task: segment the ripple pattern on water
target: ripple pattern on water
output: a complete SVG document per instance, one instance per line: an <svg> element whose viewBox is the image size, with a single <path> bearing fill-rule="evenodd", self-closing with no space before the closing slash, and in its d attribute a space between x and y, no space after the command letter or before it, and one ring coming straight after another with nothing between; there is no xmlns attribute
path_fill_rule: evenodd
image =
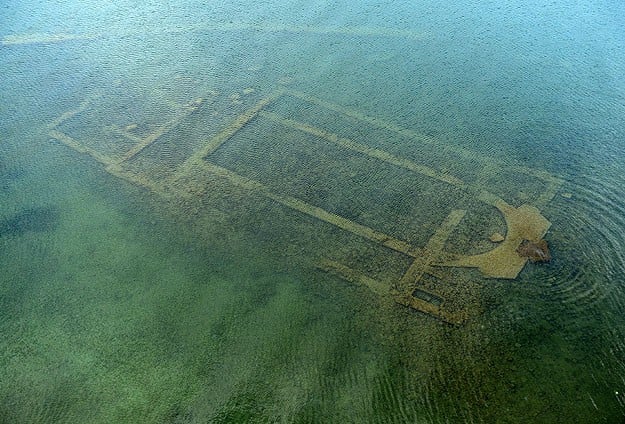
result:
<svg viewBox="0 0 625 424"><path fill-rule="evenodd" d="M554 250L554 259L550 267L537 277L549 287L547 296L570 305L572 311L583 313L585 307L603 302L613 303L614 310L622 309L625 305L623 279L625 272L625 181L621 175L611 174L607 177L589 176L580 177L571 188L571 196L561 197L554 202L556 221L549 237Z"/></svg>

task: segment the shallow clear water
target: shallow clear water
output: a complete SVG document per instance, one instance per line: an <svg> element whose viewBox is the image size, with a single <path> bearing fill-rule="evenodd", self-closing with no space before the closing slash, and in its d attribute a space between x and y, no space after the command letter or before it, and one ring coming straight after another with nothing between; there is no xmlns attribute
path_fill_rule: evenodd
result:
<svg viewBox="0 0 625 424"><path fill-rule="evenodd" d="M625 181L622 154L625 137L625 12L621 3L544 4L511 1L486 3L249 3L142 5L118 2L106 8L21 2L7 5L1 18L0 198L0 422L146 422L399 422L622 423L625 418ZM549 263L527 263L515 279L487 278L477 269L432 266L460 254L480 254L498 246L488 236L508 231L503 215L487 199L501 199L514 207L533 205L552 223L545 235L553 258ZM394 302L414 259L424 271L414 287L449 314L423 313Z"/></svg>

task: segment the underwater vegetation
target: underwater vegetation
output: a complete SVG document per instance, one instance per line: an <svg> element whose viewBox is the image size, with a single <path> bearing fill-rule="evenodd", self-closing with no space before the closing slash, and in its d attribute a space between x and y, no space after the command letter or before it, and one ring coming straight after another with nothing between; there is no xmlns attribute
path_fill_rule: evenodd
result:
<svg viewBox="0 0 625 424"><path fill-rule="evenodd" d="M47 206L49 207L39 207L27 208L8 218L0 220L0 237L11 236L20 236L28 232L44 232L54 229L58 225L59 217L59 213L56 207Z"/></svg>

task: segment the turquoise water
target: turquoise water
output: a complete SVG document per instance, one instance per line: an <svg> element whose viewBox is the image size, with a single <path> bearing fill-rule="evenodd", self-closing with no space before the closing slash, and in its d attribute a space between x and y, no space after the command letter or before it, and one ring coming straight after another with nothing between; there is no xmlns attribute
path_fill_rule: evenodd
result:
<svg viewBox="0 0 625 424"><path fill-rule="evenodd" d="M625 136L625 9L618 1L586 4L508 2L462 3L240 3L117 3L105 7L9 2L0 16L2 77L0 86L0 423L245 423L249 422L542 423L622 423L625 419L625 183L622 155ZM397 304L392 296L409 266L435 250L428 244L453 211L467 211L443 242L443 255L483 253L497 246L487 237L508 230L501 214L479 194L484 190L516 207L533 204L551 224L545 236L554 258L548 263L527 263L515 279L487 278L477 269L432 267L418 282L418 287L436 295L428 300L466 318L459 324ZM404 240L418 252L403 252L388 240ZM328 272L327 261L353 270L346 273ZM223 142L204 155L195 155L215 140Z"/></svg>

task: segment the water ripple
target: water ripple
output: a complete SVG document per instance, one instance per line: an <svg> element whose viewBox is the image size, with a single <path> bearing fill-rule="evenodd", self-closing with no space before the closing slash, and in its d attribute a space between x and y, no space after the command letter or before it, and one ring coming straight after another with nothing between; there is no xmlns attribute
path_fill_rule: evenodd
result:
<svg viewBox="0 0 625 424"><path fill-rule="evenodd" d="M617 308L623 308L625 304L622 282L625 275L625 179L620 175L615 174L608 177L588 176L579 177L571 186L572 196L568 198L560 198L553 204L558 208L556 222L550 235L554 249L554 260L548 274L541 277L549 288L548 296L572 306L572 310L582 311L586 307L604 301L617 302Z"/></svg>

